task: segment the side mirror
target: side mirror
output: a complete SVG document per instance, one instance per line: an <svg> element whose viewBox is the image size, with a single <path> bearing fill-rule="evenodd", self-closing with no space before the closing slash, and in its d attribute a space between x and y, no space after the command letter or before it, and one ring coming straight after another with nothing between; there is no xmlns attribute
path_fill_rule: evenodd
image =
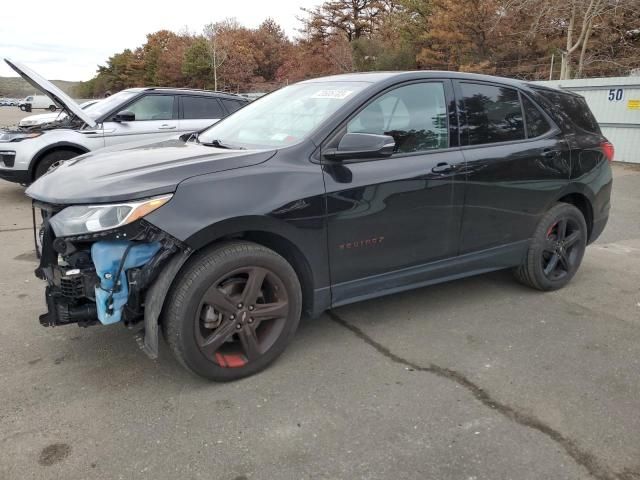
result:
<svg viewBox="0 0 640 480"><path fill-rule="evenodd" d="M323 154L325 158L333 160L352 161L361 161L365 160L387 158L393 154L395 146L395 142L392 136L363 133L346 133L340 141L337 148L326 150Z"/></svg>
<svg viewBox="0 0 640 480"><path fill-rule="evenodd" d="M132 112L128 110L124 110L119 112L113 117L113 121L118 122L125 122L134 121L135 119L135 114Z"/></svg>

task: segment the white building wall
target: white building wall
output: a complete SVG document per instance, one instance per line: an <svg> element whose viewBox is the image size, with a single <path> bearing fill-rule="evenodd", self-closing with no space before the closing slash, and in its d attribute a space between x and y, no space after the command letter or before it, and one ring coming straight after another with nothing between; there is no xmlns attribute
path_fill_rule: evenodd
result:
<svg viewBox="0 0 640 480"><path fill-rule="evenodd" d="M614 77L610 78L598 78L533 82L571 91L583 95L601 127L603 133L615 147L615 160L634 163L640 163L640 77Z"/></svg>

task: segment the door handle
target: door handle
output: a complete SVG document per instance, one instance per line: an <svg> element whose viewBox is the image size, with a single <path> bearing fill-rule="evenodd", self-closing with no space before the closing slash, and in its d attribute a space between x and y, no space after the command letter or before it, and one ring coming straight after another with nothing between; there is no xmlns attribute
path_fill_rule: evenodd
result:
<svg viewBox="0 0 640 480"><path fill-rule="evenodd" d="M436 165L436 166L432 168L432 172L435 173L443 174L450 173L456 170L456 165L452 165L446 162L441 162Z"/></svg>
<svg viewBox="0 0 640 480"><path fill-rule="evenodd" d="M162 124L164 125L159 126L158 129L168 130L170 129L174 129L177 127L174 125Z"/></svg>

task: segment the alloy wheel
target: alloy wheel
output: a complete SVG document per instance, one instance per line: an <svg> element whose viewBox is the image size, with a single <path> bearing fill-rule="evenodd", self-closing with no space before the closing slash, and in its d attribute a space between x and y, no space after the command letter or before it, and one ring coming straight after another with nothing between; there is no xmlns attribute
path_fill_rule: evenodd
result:
<svg viewBox="0 0 640 480"><path fill-rule="evenodd" d="M262 267L251 266L237 269L226 274L214 281L202 297L194 319L196 342L200 350L205 357L222 367L233 368L243 367L267 352L277 340L285 326L290 308L286 290L282 281L274 272Z"/></svg>
<svg viewBox="0 0 640 480"><path fill-rule="evenodd" d="M542 265L545 276L551 280L557 280L562 278L572 272L580 258L580 249L582 234L579 224L573 218L562 218L556 222L548 229L544 245L542 257Z"/></svg>

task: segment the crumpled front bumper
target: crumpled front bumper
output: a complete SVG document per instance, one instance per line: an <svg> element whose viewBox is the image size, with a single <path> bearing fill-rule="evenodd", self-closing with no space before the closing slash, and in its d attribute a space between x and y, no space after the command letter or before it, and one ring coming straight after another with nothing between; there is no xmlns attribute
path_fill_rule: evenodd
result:
<svg viewBox="0 0 640 480"><path fill-rule="evenodd" d="M48 223L49 212L42 212L43 224L39 230L36 219L41 217L34 212L34 237L36 244L36 250L39 254L40 263L35 272L37 277L47 282L45 293L47 312L40 316L40 323L44 326L55 326L75 323L81 326L87 326L97 323L95 296L95 287L98 282L94 268L86 258L81 267L59 264L59 256L54 247L55 238L52 230Z"/></svg>
<svg viewBox="0 0 640 480"><path fill-rule="evenodd" d="M56 238L48 220L54 212L44 210L42 214L34 212L34 237L41 242L40 264L34 274L48 283L45 292L47 312L39 317L42 326L56 326L76 323L83 328L97 323L107 324L122 323L128 327L140 324L145 326L143 349L152 357L157 356L158 332L157 324L166 294L179 268L192 252L172 237L142 220L117 230L73 237ZM35 224L39 218L43 218L42 233L37 232Z"/></svg>

